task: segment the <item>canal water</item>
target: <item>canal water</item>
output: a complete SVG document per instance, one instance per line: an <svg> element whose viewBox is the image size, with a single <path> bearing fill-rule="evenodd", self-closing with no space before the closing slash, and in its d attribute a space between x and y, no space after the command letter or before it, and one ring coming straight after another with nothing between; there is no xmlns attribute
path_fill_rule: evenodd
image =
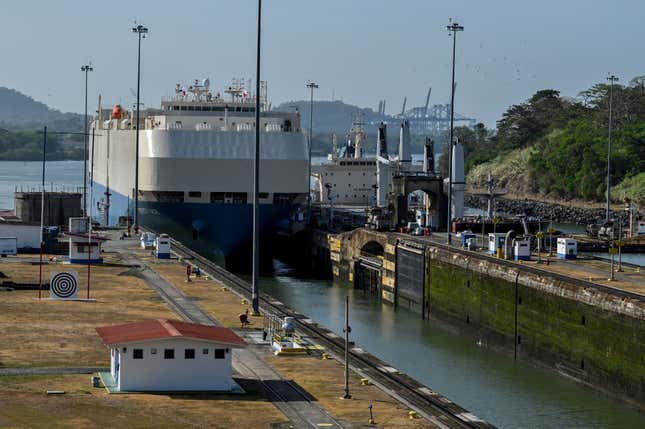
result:
<svg viewBox="0 0 645 429"><path fill-rule="evenodd" d="M342 335L345 295L350 294L350 318L352 329L352 339L360 346L458 403L481 417L502 428L645 428L645 414L639 413L619 402L546 369L534 367L524 362L514 362L511 356L478 346L475 340L457 335L446 325L432 321L422 321L418 315L382 304L376 298L358 291L349 290L326 281L297 278L287 265L276 262L276 273L274 277L262 279L261 286L263 290L336 332ZM13 192L16 187L26 189L40 186L41 164L36 162L0 162L0 208L13 208ZM78 187L82 180L83 163L79 161L47 162L46 184L50 187ZM645 265L645 255L638 255L636 262ZM374 411L378 417L378 403Z"/></svg>
<svg viewBox="0 0 645 429"><path fill-rule="evenodd" d="M470 411L501 428L645 428L645 415L603 394L581 385L549 369L535 367L525 362L514 362L512 356L478 346L476 340L458 335L444 324L433 321L422 321L419 315L380 303L377 298L366 293L335 285L328 281L296 278L288 266L275 261L276 273L274 277L262 279L261 286L264 291L343 336L345 295L350 295L350 313L351 339L363 348L456 402ZM378 416L378 404L374 409Z"/></svg>

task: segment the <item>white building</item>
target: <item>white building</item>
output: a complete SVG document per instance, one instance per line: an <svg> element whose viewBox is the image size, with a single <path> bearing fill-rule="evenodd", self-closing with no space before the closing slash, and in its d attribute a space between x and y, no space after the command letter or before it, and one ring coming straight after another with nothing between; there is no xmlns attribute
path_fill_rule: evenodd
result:
<svg viewBox="0 0 645 429"><path fill-rule="evenodd" d="M34 224L24 223L10 211L0 211L0 237L7 238L16 238L16 245L19 252L29 252L38 251L40 248L40 225Z"/></svg>
<svg viewBox="0 0 645 429"><path fill-rule="evenodd" d="M96 328L98 334L111 353L111 375L114 390L125 391L230 391L238 387L232 378L232 349L245 347L247 343L228 328L219 327L169 320L148 320L146 321Z"/></svg>

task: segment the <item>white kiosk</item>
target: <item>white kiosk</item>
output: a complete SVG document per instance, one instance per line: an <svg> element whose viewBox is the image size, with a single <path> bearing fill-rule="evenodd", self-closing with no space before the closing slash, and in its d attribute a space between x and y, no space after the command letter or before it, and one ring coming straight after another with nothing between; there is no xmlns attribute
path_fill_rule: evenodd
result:
<svg viewBox="0 0 645 429"><path fill-rule="evenodd" d="M576 259L577 255L577 240L570 238L557 238L557 257L561 259Z"/></svg>
<svg viewBox="0 0 645 429"><path fill-rule="evenodd" d="M489 239L488 253L492 255L496 255L498 253L498 249L503 249L504 247L506 235L505 233L488 233Z"/></svg>
<svg viewBox="0 0 645 429"><path fill-rule="evenodd" d="M155 257L159 259L170 259L170 240L168 234L160 234L155 240Z"/></svg>
<svg viewBox="0 0 645 429"><path fill-rule="evenodd" d="M531 256L530 245L530 240L513 240L513 253L515 261L524 260L530 260Z"/></svg>

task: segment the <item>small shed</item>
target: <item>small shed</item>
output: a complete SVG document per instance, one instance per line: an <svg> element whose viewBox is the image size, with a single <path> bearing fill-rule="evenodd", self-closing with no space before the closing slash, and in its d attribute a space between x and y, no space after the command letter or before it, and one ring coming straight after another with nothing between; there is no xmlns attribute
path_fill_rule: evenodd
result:
<svg viewBox="0 0 645 429"><path fill-rule="evenodd" d="M155 246L156 235L154 233L150 232L144 232L141 234L140 245L142 249L152 250Z"/></svg>
<svg viewBox="0 0 645 429"><path fill-rule="evenodd" d="M558 258L563 259L576 259L577 255L577 240L570 238L557 238L557 254Z"/></svg>
<svg viewBox="0 0 645 429"><path fill-rule="evenodd" d="M232 349L246 347L246 342L231 330L227 328L170 320L159 319L95 328L98 334L106 346L110 349L111 362L110 379L116 391L232 391L239 388L232 378Z"/></svg>
<svg viewBox="0 0 645 429"><path fill-rule="evenodd" d="M7 210L0 210L0 237L16 238L16 247L19 252L24 253L35 252L40 249L41 232L40 228L40 224L24 222L12 212Z"/></svg>
<svg viewBox="0 0 645 429"><path fill-rule="evenodd" d="M155 257L159 259L170 259L170 237L166 234L161 234L157 237L156 237L154 246L155 248Z"/></svg>
<svg viewBox="0 0 645 429"><path fill-rule="evenodd" d="M530 260L531 257L530 242L529 240L513 240L513 253L515 261L524 260Z"/></svg>
<svg viewBox="0 0 645 429"><path fill-rule="evenodd" d="M89 236L85 233L80 233L68 232L65 234L69 239L69 262L75 264L87 264L89 259L90 264L100 264L103 262L101 254L101 244L108 239L107 238L93 234Z"/></svg>
<svg viewBox="0 0 645 429"><path fill-rule="evenodd" d="M503 249L505 244L506 234L504 233L488 233L489 239L488 253L493 255L498 253L498 249Z"/></svg>

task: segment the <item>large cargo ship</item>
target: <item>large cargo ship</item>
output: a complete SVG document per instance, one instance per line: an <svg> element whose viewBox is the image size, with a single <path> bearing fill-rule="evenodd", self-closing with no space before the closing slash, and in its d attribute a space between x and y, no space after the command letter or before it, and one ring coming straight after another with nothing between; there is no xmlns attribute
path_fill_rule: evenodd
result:
<svg viewBox="0 0 645 429"><path fill-rule="evenodd" d="M133 215L136 129L139 124L139 172L138 211L140 225L157 232L168 233L195 249L223 262L231 269L246 270L250 265L250 246L252 238L253 166L255 142L255 94L249 94L242 80L234 80L225 90L223 95L211 92L209 79L204 79L187 88L177 84L173 95L162 99L160 109L142 109L138 125L133 111L127 111L118 106L104 112L100 102L97 117L93 124L95 134L93 148L93 215L106 224L114 224L120 216ZM308 150L298 113L272 111L266 95L266 83L262 81L260 96L261 113L260 188L261 257L264 261L271 258L271 237L277 233L289 234L302 221L307 198Z"/></svg>

